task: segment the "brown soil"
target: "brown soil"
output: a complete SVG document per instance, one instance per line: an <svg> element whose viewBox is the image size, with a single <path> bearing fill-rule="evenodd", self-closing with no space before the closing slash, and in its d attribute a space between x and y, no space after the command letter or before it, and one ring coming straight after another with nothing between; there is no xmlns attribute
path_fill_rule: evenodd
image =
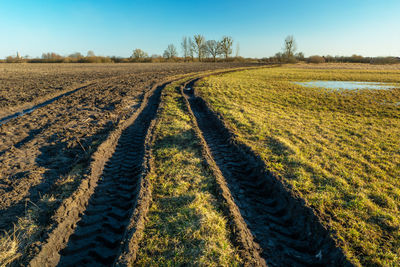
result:
<svg viewBox="0 0 400 267"><path fill-rule="evenodd" d="M109 185L115 185L111 178L113 170L126 167L121 159L129 160L134 156L137 168L128 174L137 177L137 182L124 184L114 187L114 198L122 198L127 196L117 195L127 193L133 199L128 206L121 206L119 210L111 209L106 215L108 220L112 220L113 216L124 218L121 225L107 228L107 231L120 231L118 240L128 240L124 246L115 246L115 240L104 240L97 234L94 242L101 242L108 250L104 254L99 250L90 254L95 261L97 253L109 259L121 255L119 262L130 262L122 256L132 250L132 239L143 218L137 213L137 208L145 210L148 196L144 182L141 178L146 172L146 164L145 150L138 149L145 146L145 137L149 130L152 118L158 104L157 95L160 90L159 81L175 75L218 68L237 67L237 64L160 64L156 66L152 64L144 64L142 69L135 65L127 64L128 73L115 72L106 78L96 78L87 86L23 116L11 120L0 126L0 230L10 230L29 205L38 206L41 212L39 224L46 227L39 240L25 251L20 263L24 264L34 256L33 265L42 265L44 259L49 265L55 265L59 257L59 251L68 244L67 249L63 253L63 257L68 257L73 250L69 244L80 239L79 229L84 229L86 221L90 222L96 218L95 210L103 200L100 196L105 194ZM39 200L45 195L52 195L57 200L50 206L43 206ZM38 103L21 104L24 100L15 95L16 103L13 110ZM68 190L58 182L70 174L75 178L68 183ZM76 224L87 205L93 212L85 213L81 223L74 232ZM135 142L119 145L130 149L126 150L117 147L117 143L127 139ZM47 100L55 96L48 92L43 94L41 100ZM133 193L125 188L141 188ZM132 149L141 155L131 155ZM101 177L101 181L97 187L97 180ZM22 77L13 79L20 82ZM106 162L108 167L102 172ZM71 234L75 237L68 241ZM24 71L17 72L24 76ZM109 204L114 203L110 197ZM107 256L109 252L114 256Z"/></svg>
<svg viewBox="0 0 400 267"><path fill-rule="evenodd" d="M151 196L148 181L145 177L149 170L148 163L148 146L149 138L158 106L162 88L166 85L155 86L146 96L136 114L120 125L100 147L94 156L94 161L90 167L90 173L87 183L82 183L72 198L66 200L64 205L59 209L53 219L58 222L56 229L50 232L39 253L30 263L33 266L53 265L64 266L80 266L84 265L109 266L115 263L118 259L122 262L130 262L126 255L131 251L129 242L135 234L143 228L143 221L149 205Z"/></svg>
<svg viewBox="0 0 400 267"><path fill-rule="evenodd" d="M60 64L0 64L0 119L11 114L31 107L61 94L94 82L113 77L122 76L137 75L145 77L150 73L156 73L162 76L169 76L181 73L185 73L211 69L226 68L245 65L238 63L220 63L216 64L208 63L189 63L185 64L165 63L155 63L99 64Z"/></svg>

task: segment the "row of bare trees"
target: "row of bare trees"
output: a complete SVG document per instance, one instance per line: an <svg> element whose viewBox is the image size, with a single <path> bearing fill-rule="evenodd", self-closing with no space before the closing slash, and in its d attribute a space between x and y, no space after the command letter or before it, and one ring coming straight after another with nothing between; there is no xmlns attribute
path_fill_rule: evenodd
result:
<svg viewBox="0 0 400 267"><path fill-rule="evenodd" d="M222 56L227 60L232 53L233 40L232 37L226 36L222 37L222 39L218 41L214 40L206 40L203 35L198 34L193 36L193 38L185 36L182 39L181 45L183 54L183 57L186 61L194 58L194 55L197 55L199 61L207 57L212 58L215 63L217 56Z"/></svg>
<svg viewBox="0 0 400 267"><path fill-rule="evenodd" d="M233 45L233 38L228 36L223 36L219 41L213 40L208 40L202 35L198 34L191 37L183 36L181 44L182 54L182 58L179 60L188 61L194 61L195 57L200 61L202 61L207 58L208 60L212 59L215 63L218 57L222 57L226 60L230 57L233 51L232 47ZM167 60L172 59L178 59L178 53L177 49L174 44L169 44L163 53L163 58ZM133 52L131 59L136 62L143 62L148 61L149 57L147 53L142 50L137 48ZM150 58L154 59L162 56L152 55Z"/></svg>

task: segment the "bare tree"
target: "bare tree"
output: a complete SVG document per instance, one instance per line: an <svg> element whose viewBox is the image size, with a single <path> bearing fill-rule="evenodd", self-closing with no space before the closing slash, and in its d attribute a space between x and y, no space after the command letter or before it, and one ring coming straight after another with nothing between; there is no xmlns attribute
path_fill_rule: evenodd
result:
<svg viewBox="0 0 400 267"><path fill-rule="evenodd" d="M76 52L74 53L69 55L68 57L73 58L74 58L78 59L83 57L83 56L80 52Z"/></svg>
<svg viewBox="0 0 400 267"><path fill-rule="evenodd" d="M290 60L294 58L294 54L297 49L297 45L293 36L294 35L290 35L288 36L287 36L284 43L284 49L283 47L284 56L288 59L286 60Z"/></svg>
<svg viewBox="0 0 400 267"><path fill-rule="evenodd" d="M302 61L306 58L305 57L303 52L299 52L295 54L295 58L300 61Z"/></svg>
<svg viewBox="0 0 400 267"><path fill-rule="evenodd" d="M213 59L214 62L216 62L216 57L221 54L221 44L218 42L214 40L209 40L207 41L206 42L206 47L207 53L211 55Z"/></svg>
<svg viewBox="0 0 400 267"><path fill-rule="evenodd" d="M237 42L236 47L236 57L237 59L240 55L240 47L239 42Z"/></svg>
<svg viewBox="0 0 400 267"><path fill-rule="evenodd" d="M59 60L63 58L62 56L53 52L48 52L50 53L43 53L42 55L42 59L55 60Z"/></svg>
<svg viewBox="0 0 400 267"><path fill-rule="evenodd" d="M177 56L177 51L174 45L173 44L169 44L166 50L164 51L163 56L165 58L169 59L173 58Z"/></svg>
<svg viewBox="0 0 400 267"><path fill-rule="evenodd" d="M136 61L138 61L143 60L143 59L148 57L148 54L147 53L140 49L136 49L133 51L132 58Z"/></svg>
<svg viewBox="0 0 400 267"><path fill-rule="evenodd" d="M91 50L90 49L87 53L87 57L95 57L95 53Z"/></svg>
<svg viewBox="0 0 400 267"><path fill-rule="evenodd" d="M225 59L229 59L228 58L232 53L232 49L233 41L232 37L226 36L224 36L220 42L222 53L224 55Z"/></svg>
<svg viewBox="0 0 400 267"><path fill-rule="evenodd" d="M205 37L199 34L194 36L195 51L198 56L199 62L204 57L205 51Z"/></svg>
<svg viewBox="0 0 400 267"><path fill-rule="evenodd" d="M191 58L192 61L194 61L194 56L196 49L196 45L192 39L192 38L189 37L188 39L189 49L189 54Z"/></svg>
<svg viewBox="0 0 400 267"><path fill-rule="evenodd" d="M187 60L190 55L191 51L190 51L191 49L190 44L191 46L190 40L191 39L186 36L185 35L182 39L181 45L184 59L184 61L188 61Z"/></svg>

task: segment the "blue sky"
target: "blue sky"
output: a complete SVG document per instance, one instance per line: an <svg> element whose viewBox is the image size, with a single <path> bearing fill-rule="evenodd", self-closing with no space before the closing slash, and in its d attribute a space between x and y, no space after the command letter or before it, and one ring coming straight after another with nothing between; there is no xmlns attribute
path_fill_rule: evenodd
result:
<svg viewBox="0 0 400 267"><path fill-rule="evenodd" d="M294 35L298 45L298 51L304 52L306 56L317 54L343 55L360 54L366 56L400 56L400 0L280 0L244 0L159 1L51 0L0 0L0 59L19 51L21 55L39 56L44 52L52 51L65 55L75 52L86 53L89 49L100 55L130 56L134 48L141 48L150 54L161 54L168 44L174 43L180 52L180 39L185 35L203 34L207 39L218 39L223 35L230 35L239 43L241 56L250 57L264 57L273 55L281 50L284 38L290 34Z"/></svg>

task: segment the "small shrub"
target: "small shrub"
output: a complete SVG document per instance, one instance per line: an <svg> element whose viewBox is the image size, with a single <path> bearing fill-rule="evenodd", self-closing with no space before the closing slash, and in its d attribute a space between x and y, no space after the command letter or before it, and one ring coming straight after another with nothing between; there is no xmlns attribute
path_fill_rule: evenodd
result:
<svg viewBox="0 0 400 267"><path fill-rule="evenodd" d="M310 56L307 61L308 63L312 63L316 64L325 63L325 58L317 55L313 55L315 56Z"/></svg>
<svg viewBox="0 0 400 267"><path fill-rule="evenodd" d="M396 64L400 63L400 58L390 57L376 57L372 59L371 60L370 64L382 64L380 65L387 64Z"/></svg>

